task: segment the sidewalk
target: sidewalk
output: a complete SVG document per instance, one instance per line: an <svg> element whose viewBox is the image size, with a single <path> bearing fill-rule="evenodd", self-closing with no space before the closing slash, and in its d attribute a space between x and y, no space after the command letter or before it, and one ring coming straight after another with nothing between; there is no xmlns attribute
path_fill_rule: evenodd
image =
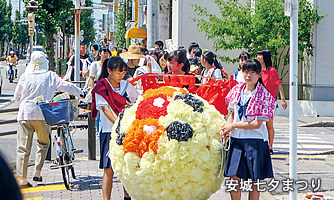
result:
<svg viewBox="0 0 334 200"><path fill-rule="evenodd" d="M75 171L77 178L76 180L72 179L72 189L67 191L64 185L63 185L61 173L60 169L53 170L49 170L50 162L45 163L42 173L43 179L43 183L38 185L32 181L33 171L33 167L29 167L29 172L28 179L35 187L21 190L26 200L38 199L49 200L70 200L74 199L97 200L102 199L102 191L101 187L103 172L104 171L98 168L99 160L87 160L86 156L75 160ZM123 200L123 191L122 186L118 178L114 176L114 182L112 194L112 199L117 200ZM262 192L260 198L262 200L284 200L288 199L288 193L277 195L272 194L268 192ZM225 190L224 184L222 184L222 188L210 197L209 200L216 200L229 199L229 194ZM334 197L334 191L321 192L321 194ZM298 193L298 199L302 200L306 193ZM242 193L242 200L247 199L247 193Z"/></svg>

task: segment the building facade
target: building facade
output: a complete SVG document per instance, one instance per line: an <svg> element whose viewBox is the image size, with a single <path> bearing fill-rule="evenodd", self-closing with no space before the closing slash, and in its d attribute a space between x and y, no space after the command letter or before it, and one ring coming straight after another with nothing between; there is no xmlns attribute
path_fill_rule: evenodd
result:
<svg viewBox="0 0 334 200"><path fill-rule="evenodd" d="M331 49L334 45L334 0L310 0L318 9L319 15L326 14L327 16L314 26L314 37L313 41L314 47L314 56L306 58L305 62L299 63L299 102L298 100L299 111L298 115L303 116L334 116L334 79L332 78L334 73L334 67L331 61L333 57L333 53ZM219 10L212 0L205 1L199 0L173 0L172 25L172 39L177 46L184 46L187 48L191 42L196 41L202 49L213 49L213 42L206 39L205 34L198 31L197 27L193 20L197 15L194 11L192 4L196 4L208 9L213 14L219 14ZM237 64L222 63L226 72L233 73L237 68ZM227 55L233 57L237 57L242 50L235 50L226 52L220 51L215 53L222 55ZM285 96L288 97L288 93L289 76L283 77L283 86L285 90ZM288 115L289 109L283 111L280 107L276 114L283 115Z"/></svg>

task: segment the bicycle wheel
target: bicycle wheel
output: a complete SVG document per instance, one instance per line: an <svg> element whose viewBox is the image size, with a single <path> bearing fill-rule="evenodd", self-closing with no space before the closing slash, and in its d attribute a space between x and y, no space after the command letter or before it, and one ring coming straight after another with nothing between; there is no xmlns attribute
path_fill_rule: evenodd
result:
<svg viewBox="0 0 334 200"><path fill-rule="evenodd" d="M12 83L13 83L13 74L11 72L9 75L9 82Z"/></svg>
<svg viewBox="0 0 334 200"><path fill-rule="evenodd" d="M71 149L73 149L73 145L70 140L69 132L69 128L67 124L66 126L65 131L68 131L66 135L67 137L64 136L63 139L64 137L64 142L62 143L66 144L64 146L64 150L65 154L64 154L66 159L65 159L67 164L69 164L73 162L73 157L72 155L73 153ZM69 166L70 171L71 169L72 178L75 179L76 179L74 168L74 165L70 165L72 166Z"/></svg>
<svg viewBox="0 0 334 200"><path fill-rule="evenodd" d="M69 191L70 187L70 180L68 167L61 167L62 175L63 179L66 189L68 189ZM60 165L64 165L65 163L64 164L64 159L63 157L59 157L59 159Z"/></svg>
<svg viewBox="0 0 334 200"><path fill-rule="evenodd" d="M76 179L74 168L72 165L71 170L72 178L75 179Z"/></svg>
<svg viewBox="0 0 334 200"><path fill-rule="evenodd" d="M59 165L65 165L71 163L68 154L69 156L67 149L67 145L64 132L65 132L64 128L62 127L57 129L59 137L61 134L62 144L62 156L58 156L59 160ZM69 170L71 166L67 166L65 167L61 167L62 175L63 179L66 189L70 189L70 179Z"/></svg>
<svg viewBox="0 0 334 200"><path fill-rule="evenodd" d="M72 163L72 159L70 157L68 152L67 151L63 151L65 152L64 157L65 162L66 164L70 164ZM72 177L73 179L77 178L75 176L74 166L72 165L68 167L68 171L70 169L71 171Z"/></svg>

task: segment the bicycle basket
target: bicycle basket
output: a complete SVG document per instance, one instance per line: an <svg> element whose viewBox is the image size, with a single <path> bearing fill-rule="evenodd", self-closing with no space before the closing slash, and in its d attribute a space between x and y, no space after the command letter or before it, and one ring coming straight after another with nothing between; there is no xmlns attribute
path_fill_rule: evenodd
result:
<svg viewBox="0 0 334 200"><path fill-rule="evenodd" d="M50 125L63 124L68 123L73 120L74 112L73 107L70 100L61 100L61 101L50 103L38 103L41 109L45 119L46 123L46 124Z"/></svg>

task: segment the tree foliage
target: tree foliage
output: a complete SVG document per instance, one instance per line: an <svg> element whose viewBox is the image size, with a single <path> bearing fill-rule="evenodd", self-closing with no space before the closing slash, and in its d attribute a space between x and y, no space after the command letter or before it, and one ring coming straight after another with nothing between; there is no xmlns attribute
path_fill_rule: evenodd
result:
<svg viewBox="0 0 334 200"><path fill-rule="evenodd" d="M126 28L125 24L126 20L126 7L128 3L128 0L125 0L123 4L119 7L119 11L116 17L116 20L117 28L115 32L114 37L115 38L117 47L124 47L126 44L125 33L126 35Z"/></svg>
<svg viewBox="0 0 334 200"><path fill-rule="evenodd" d="M270 49L273 59L274 67L278 67L283 58L287 58L289 42L290 18L284 15L284 0L256 0L255 12L252 12L250 0L245 5L236 0L213 0L219 10L219 15L211 14L209 10L198 5L192 5L199 17L194 19L197 26L201 32L205 32L207 38L213 41L215 50L222 50L226 51L236 49L244 49L250 53L254 57L258 49ZM299 43L299 59L303 60L302 53L306 51L307 55L312 55L313 50L312 41L313 35L312 31L314 24L319 22L324 16L318 15L317 10L308 0L299 0L299 31L298 35ZM225 56L220 57L226 62L236 62L238 58L232 58Z"/></svg>
<svg viewBox="0 0 334 200"><path fill-rule="evenodd" d="M12 6L11 4L7 4L7 1L5 0L0 0L0 37L0 41L3 41L7 38L6 33L9 37L10 40L12 36L12 22L11 18Z"/></svg>
<svg viewBox="0 0 334 200"><path fill-rule="evenodd" d="M26 25L22 25L20 21L21 19L21 14L16 9L15 17L15 21L13 25L13 32L12 41L13 43L18 45L22 47L26 47L26 44L30 43L29 42L28 30L28 26Z"/></svg>
<svg viewBox="0 0 334 200"><path fill-rule="evenodd" d="M95 40L95 33L94 24L94 20L92 16L93 14L93 10L83 10L81 14L80 24L81 28L79 29L84 30L84 35L83 33L84 40L83 42L87 45ZM85 6L89 7L93 5L93 2L90 0L86 0Z"/></svg>
<svg viewBox="0 0 334 200"><path fill-rule="evenodd" d="M62 26L64 22L66 22L68 18L72 15L73 11L69 10L73 7L73 2L70 0L38 0L39 7L36 13L36 22L40 27L43 31L44 37L45 35L47 39L46 46L46 50L50 61L49 66L52 71L55 67L54 56L54 49L53 45L54 41L53 36ZM25 0L26 5L30 1Z"/></svg>

